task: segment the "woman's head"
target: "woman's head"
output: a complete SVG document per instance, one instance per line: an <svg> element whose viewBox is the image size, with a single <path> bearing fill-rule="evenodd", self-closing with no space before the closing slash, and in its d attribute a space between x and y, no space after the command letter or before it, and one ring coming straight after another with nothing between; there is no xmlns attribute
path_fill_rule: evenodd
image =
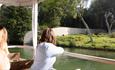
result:
<svg viewBox="0 0 115 70"><path fill-rule="evenodd" d="M5 27L1 26L0 27L0 43L7 42L7 31Z"/></svg>
<svg viewBox="0 0 115 70"><path fill-rule="evenodd" d="M43 30L41 37L40 42L47 42L51 43L56 44L56 38L54 33L52 29L50 28L46 28L48 29Z"/></svg>

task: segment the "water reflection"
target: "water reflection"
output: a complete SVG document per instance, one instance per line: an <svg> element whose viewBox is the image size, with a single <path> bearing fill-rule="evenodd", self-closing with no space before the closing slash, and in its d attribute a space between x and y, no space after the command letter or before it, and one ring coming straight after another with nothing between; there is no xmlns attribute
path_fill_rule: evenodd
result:
<svg viewBox="0 0 115 70"><path fill-rule="evenodd" d="M115 59L115 52L113 51L108 51L96 50L83 49L77 48L65 48L65 50L72 52L79 53L83 54L96 56L108 58Z"/></svg>
<svg viewBox="0 0 115 70"><path fill-rule="evenodd" d="M83 60L70 57L64 56L65 55L62 56L57 58L57 60L54 66L57 70L74 70L78 69L83 70L115 70L115 65L105 64L92 61Z"/></svg>
<svg viewBox="0 0 115 70"><path fill-rule="evenodd" d="M84 60L71 57L65 56L64 54L62 55L57 57L57 60L54 66L54 68L56 68L58 70L80 70L78 69L83 70L115 70L115 65L106 64L93 61ZM79 53L91 55L102 56L102 57L113 58L115 59L115 52L103 51L97 51L84 49L80 49L76 48L77 49L73 48L71 49L69 48L65 48L66 51L76 52ZM9 49L10 51L11 52L20 52L22 58L28 59L32 59L33 55L33 49L29 48L13 48Z"/></svg>

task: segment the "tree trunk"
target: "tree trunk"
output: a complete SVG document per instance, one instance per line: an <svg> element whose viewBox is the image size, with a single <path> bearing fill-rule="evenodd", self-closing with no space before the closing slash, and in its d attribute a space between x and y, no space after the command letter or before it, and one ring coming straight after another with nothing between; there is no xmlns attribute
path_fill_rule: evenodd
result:
<svg viewBox="0 0 115 70"><path fill-rule="evenodd" d="M108 34L111 35L111 29L112 25L110 28L110 25L107 19L107 17L105 17L106 24L107 26Z"/></svg>
<svg viewBox="0 0 115 70"><path fill-rule="evenodd" d="M81 19L87 30L88 34L89 37L91 42L93 43L93 40L92 35L90 31L89 27L85 21L83 17L81 17Z"/></svg>

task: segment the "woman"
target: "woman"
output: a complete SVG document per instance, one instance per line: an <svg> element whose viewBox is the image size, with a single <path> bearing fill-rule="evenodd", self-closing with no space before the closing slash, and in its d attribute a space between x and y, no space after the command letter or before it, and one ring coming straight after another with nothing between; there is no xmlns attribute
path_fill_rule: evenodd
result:
<svg viewBox="0 0 115 70"><path fill-rule="evenodd" d="M0 70L10 70L10 62L8 56L9 53L7 45L7 30L2 26L0 26Z"/></svg>
<svg viewBox="0 0 115 70"><path fill-rule="evenodd" d="M32 64L31 70L52 70L53 64L55 63L56 59L56 55L61 54L64 52L64 49L60 47L56 47L56 40L53 30L50 28L48 28L44 30L41 37L40 42L36 49L36 54L33 65Z"/></svg>

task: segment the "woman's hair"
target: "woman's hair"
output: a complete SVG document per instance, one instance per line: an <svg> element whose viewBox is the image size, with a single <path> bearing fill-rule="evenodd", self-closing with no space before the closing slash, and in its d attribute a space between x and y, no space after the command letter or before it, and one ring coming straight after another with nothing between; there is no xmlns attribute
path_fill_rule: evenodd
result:
<svg viewBox="0 0 115 70"><path fill-rule="evenodd" d="M0 47L4 46L7 42L7 40L8 36L7 38L8 34L6 28L2 26L0 26L0 35L1 33L0 37L1 35L0 40L1 38L0 43Z"/></svg>
<svg viewBox="0 0 115 70"><path fill-rule="evenodd" d="M0 26L0 32L3 32L2 39L3 42L7 42L7 40L8 36L7 38L8 34L6 28L2 26Z"/></svg>
<svg viewBox="0 0 115 70"><path fill-rule="evenodd" d="M43 30L41 37L40 42L47 42L51 43L56 44L56 38L54 33L52 29L50 28L46 28L48 29Z"/></svg>

